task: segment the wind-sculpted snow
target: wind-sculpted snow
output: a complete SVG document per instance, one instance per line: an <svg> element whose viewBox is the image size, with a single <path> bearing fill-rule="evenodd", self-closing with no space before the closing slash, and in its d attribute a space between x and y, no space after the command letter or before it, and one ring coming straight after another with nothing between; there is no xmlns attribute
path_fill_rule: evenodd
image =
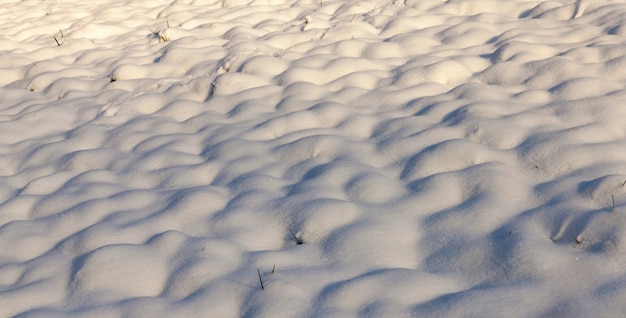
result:
<svg viewBox="0 0 626 318"><path fill-rule="evenodd" d="M372 0L250 0L102 1L10 1L0 6L0 317L374 317L614 317L626 311L626 133L626 3L619 1Z"/></svg>

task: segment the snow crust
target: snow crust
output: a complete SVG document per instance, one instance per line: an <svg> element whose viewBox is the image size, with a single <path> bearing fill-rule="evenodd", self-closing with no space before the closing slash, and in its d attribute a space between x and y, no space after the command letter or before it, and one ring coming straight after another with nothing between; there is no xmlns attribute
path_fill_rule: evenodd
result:
<svg viewBox="0 0 626 318"><path fill-rule="evenodd" d="M493 0L205 0L9 1L0 5L0 317L620 317L626 310L626 6L622 0L497 1Z"/></svg>

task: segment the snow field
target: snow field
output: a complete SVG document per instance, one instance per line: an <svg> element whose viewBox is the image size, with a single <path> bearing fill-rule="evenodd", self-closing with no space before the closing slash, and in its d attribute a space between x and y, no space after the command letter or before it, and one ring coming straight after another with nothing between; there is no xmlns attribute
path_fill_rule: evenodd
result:
<svg viewBox="0 0 626 318"><path fill-rule="evenodd" d="M624 84L626 79L623 23L626 7L622 1L505 1L478 0L438 1L231 0L209 1L112 1L96 3L74 0L59 2L13 1L0 7L0 257L0 316L37 317L294 317L501 316L520 317L615 316L624 311L624 206L626 175Z"/></svg>

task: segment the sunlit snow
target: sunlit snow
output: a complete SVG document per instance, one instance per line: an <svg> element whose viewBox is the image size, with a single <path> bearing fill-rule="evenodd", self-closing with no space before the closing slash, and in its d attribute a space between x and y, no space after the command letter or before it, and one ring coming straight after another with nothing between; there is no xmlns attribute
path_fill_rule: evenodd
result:
<svg viewBox="0 0 626 318"><path fill-rule="evenodd" d="M497 1L493 0L153 0L63 1L13 0L0 2L0 317L621 317L626 308L626 0Z"/></svg>

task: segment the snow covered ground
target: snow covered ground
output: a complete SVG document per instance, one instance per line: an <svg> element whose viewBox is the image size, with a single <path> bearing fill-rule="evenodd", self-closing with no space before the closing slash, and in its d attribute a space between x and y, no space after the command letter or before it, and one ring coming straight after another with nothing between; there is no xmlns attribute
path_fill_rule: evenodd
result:
<svg viewBox="0 0 626 318"><path fill-rule="evenodd" d="M108 0L4 0L0 4L0 317L621 317L626 308L626 0L497 1L493 0Z"/></svg>

